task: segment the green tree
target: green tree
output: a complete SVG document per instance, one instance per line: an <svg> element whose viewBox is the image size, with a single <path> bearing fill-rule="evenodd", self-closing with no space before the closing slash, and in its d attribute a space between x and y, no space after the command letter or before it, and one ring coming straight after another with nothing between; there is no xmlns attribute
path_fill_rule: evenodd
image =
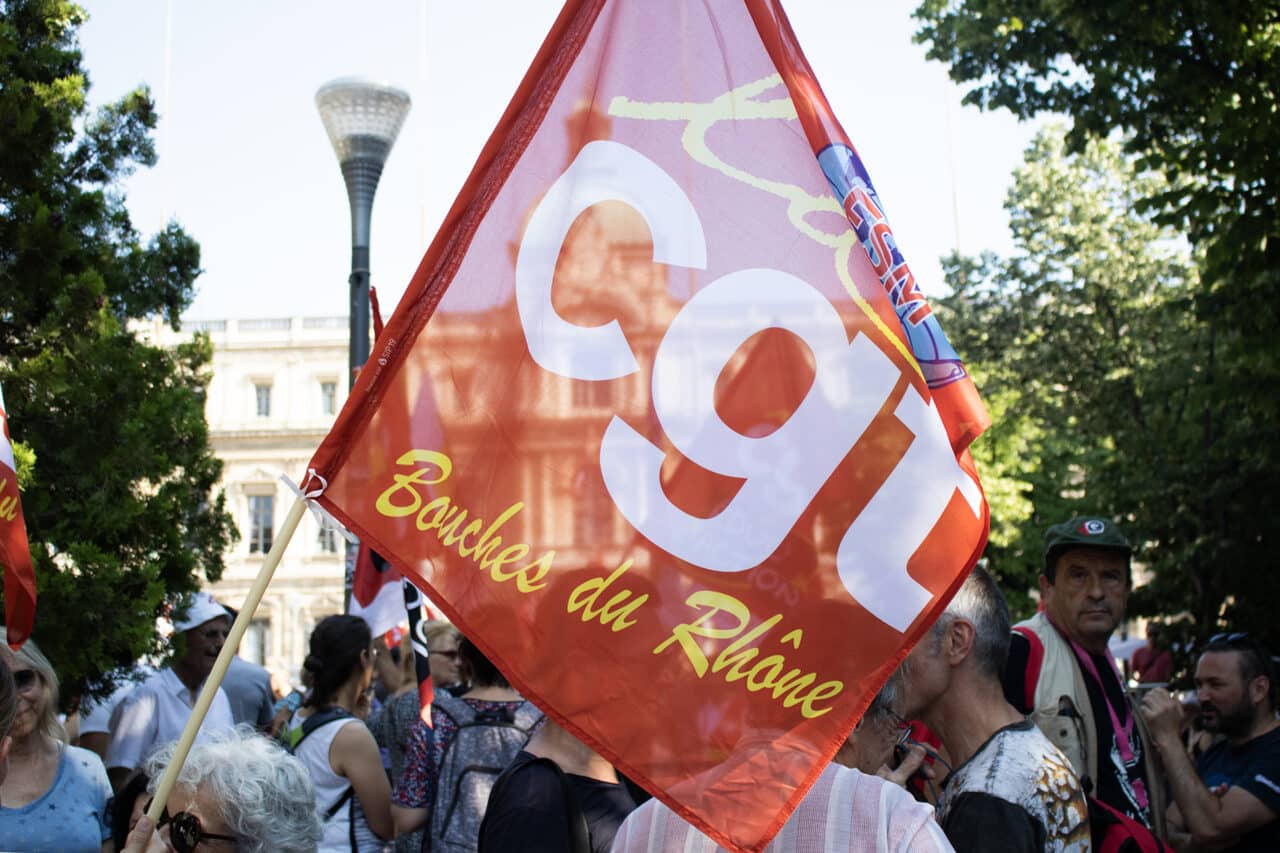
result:
<svg viewBox="0 0 1280 853"><path fill-rule="evenodd" d="M1266 572L1274 563L1280 493L1280 450L1271 439L1280 411L1280 301L1275 299L1280 269L1280 0L1155 0L1138 7L1087 0L1067 4L1042 0L925 0L915 12L931 57L949 63L952 79L972 85L966 99L985 108L1007 108L1020 117L1057 112L1072 120L1067 147L1076 153L1119 132L1144 182L1126 201L1129 209L1173 230L1193 245L1198 276L1143 333L1159 337L1165 384L1134 392L1144 405L1130 408L1135 418L1148 413L1155 393L1178 400L1180 417L1168 442L1178 453L1159 457L1129 456L1121 461L1147 475L1157 459L1168 490L1154 505L1165 508L1168 522L1145 524L1159 515L1123 502L1114 505L1117 514L1140 518L1149 560L1159 573L1150 593L1167 609L1184 602L1203 635L1219 620L1260 632L1272 624L1265 607L1273 585ZM1120 453L1113 444L1092 445L1087 412L1075 411L1055 429L1080 436L1088 446L1077 464L1096 480L1103 475L1094 457ZM1059 245L1027 245L1029 263L1051 263ZM1125 380L1135 361L1100 362L1101 373ZM1097 357L1125 357L1121 351L1097 351ZM1037 512L1052 495L1036 494ZM1146 424L1152 433L1169 425L1160 421ZM1123 478L1114 470L1104 475L1117 482ZM1126 454L1143 448L1126 444Z"/></svg>
<svg viewBox="0 0 1280 853"><path fill-rule="evenodd" d="M150 133L157 119L149 94L142 88L92 115L85 105L88 85L75 35L84 13L66 0L0 0L0 230L0 374L15 439L21 444L23 505L39 586L35 636L65 682L64 696L107 686L111 670L159 648L154 623L165 601L221 574L225 549L235 534L221 495L214 495L221 468L210 449L203 407L212 351L207 337L170 351L149 345L130 332L129 322L161 315L176 327L181 310L190 303L199 269L199 246L174 223L144 242L130 221L120 183L137 166L155 163Z"/></svg>
<svg viewBox="0 0 1280 853"><path fill-rule="evenodd" d="M1274 533L1274 517L1258 518L1252 508L1266 496L1266 473L1256 469L1253 437L1243 430L1214 433L1233 420L1216 385L1224 367L1215 322L1191 310L1199 288L1198 267L1185 239L1135 210L1139 199L1165 191L1165 177L1142 169L1115 142L1090 141L1079 154L1071 154L1060 127L1040 133L1028 150L1007 199L1016 251L1012 257L949 258L946 276L954 292L939 305L946 327L975 370L996 415L996 426L973 447L993 501L992 543L987 555L996 574L1016 589L1032 583L1041 566L1042 529L1075 513L1098 513L1123 520L1142 548L1138 561L1153 572L1153 580L1133 602L1138 613L1186 614L1189 629L1203 637L1226 621L1270 633L1266 602L1280 592L1280 582L1257 570L1268 564L1264 544Z"/></svg>
<svg viewBox="0 0 1280 853"><path fill-rule="evenodd" d="M1071 148L1079 152L1086 140L1125 131L1128 150L1139 157L1139 167L1163 172L1171 183L1141 200L1164 223L1187 230L1193 242L1204 247L1210 284L1231 282L1235 287L1275 286L1280 253L1280 4L1280 0L1150 0L1139 7L1096 0L924 0L915 13L922 26L916 38L929 44L929 57L948 63L955 81L973 84L966 101L987 108L1005 108L1025 119L1045 112L1072 117Z"/></svg>

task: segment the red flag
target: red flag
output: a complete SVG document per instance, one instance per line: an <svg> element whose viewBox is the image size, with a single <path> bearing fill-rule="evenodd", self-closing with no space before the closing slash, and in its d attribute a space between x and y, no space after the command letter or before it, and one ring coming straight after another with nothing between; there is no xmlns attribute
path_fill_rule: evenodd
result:
<svg viewBox="0 0 1280 853"><path fill-rule="evenodd" d="M401 573L362 541L357 549L349 613L362 618L368 623L373 636L379 636L407 622L401 586Z"/></svg>
<svg viewBox="0 0 1280 853"><path fill-rule="evenodd" d="M464 187L312 465L329 483L320 501L423 589L539 706L721 844L740 851L763 848L822 770L886 677L939 613L985 545L987 508L965 447L987 422L976 393L907 269L866 171L829 111L777 4L766 0L574 0L568 3Z"/></svg>
<svg viewBox="0 0 1280 853"><path fill-rule="evenodd" d="M30 637L34 622L36 598L36 583L19 493L16 469L2 390L0 392L0 568L4 573L5 611L7 634L10 647L16 650Z"/></svg>

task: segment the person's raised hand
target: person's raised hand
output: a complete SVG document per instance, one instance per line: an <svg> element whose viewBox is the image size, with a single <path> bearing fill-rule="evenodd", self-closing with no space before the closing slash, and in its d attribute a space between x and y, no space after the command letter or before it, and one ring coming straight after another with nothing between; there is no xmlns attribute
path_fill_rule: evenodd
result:
<svg viewBox="0 0 1280 853"><path fill-rule="evenodd" d="M1166 689L1157 687L1150 690L1144 696L1138 709L1150 728L1153 736L1157 741L1178 740L1183 716L1181 703L1170 695Z"/></svg>
<svg viewBox="0 0 1280 853"><path fill-rule="evenodd" d="M158 832L154 832L155 826L154 822L144 814L139 819L127 837L125 845L119 853L167 853L168 848Z"/></svg>
<svg viewBox="0 0 1280 853"><path fill-rule="evenodd" d="M877 771L876 775L904 788L908 780L918 772L926 778L933 778L933 769L925 764L926 752L924 747L919 744L911 744L906 747L904 755L896 768L892 769L883 764Z"/></svg>

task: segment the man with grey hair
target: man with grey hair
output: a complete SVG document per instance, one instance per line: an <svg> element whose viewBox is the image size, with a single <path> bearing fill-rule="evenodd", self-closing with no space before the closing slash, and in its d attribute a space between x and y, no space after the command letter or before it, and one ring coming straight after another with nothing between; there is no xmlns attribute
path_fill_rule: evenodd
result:
<svg viewBox="0 0 1280 853"><path fill-rule="evenodd" d="M959 853L997 849L1005 853L1052 851L1080 853L1092 849L1086 802L1079 780L1068 761L1031 721L1005 700L1001 680L1010 642L1010 612L1002 594L986 570L975 568L932 628L907 657L905 716L922 720L940 739L955 766L944 784L938 805L938 818L944 832Z"/></svg>

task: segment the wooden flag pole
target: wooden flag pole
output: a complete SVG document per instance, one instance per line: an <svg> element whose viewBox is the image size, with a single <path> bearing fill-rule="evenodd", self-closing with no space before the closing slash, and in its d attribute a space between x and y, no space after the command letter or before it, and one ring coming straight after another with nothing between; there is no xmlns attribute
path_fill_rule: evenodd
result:
<svg viewBox="0 0 1280 853"><path fill-rule="evenodd" d="M195 738L247 628L284 553L307 507L307 499L299 496L287 514L276 539L243 603L219 655L201 690L184 729L157 787L152 803L146 814L152 820L158 822Z"/></svg>

